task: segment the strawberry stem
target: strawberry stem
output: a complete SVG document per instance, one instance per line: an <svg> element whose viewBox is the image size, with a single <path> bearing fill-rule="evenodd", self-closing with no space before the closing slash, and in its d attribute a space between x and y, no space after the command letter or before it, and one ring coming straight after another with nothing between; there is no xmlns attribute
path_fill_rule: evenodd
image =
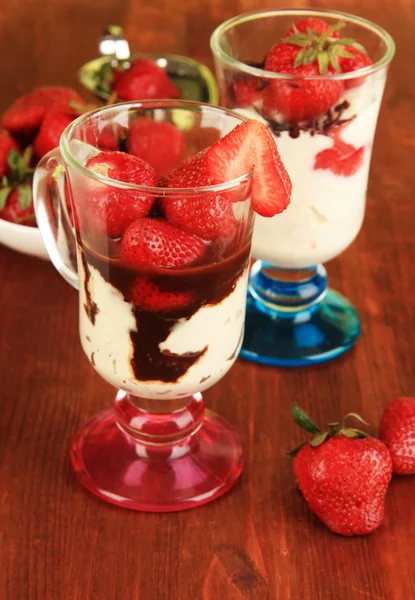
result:
<svg viewBox="0 0 415 600"><path fill-rule="evenodd" d="M364 424L368 424L361 416L353 412L348 413L340 422L328 423L328 431L321 431L317 426L298 404L294 404L291 409L292 415L295 422L304 430L309 433L314 434L312 438L298 446L286 454L292 458L298 453L305 444L309 443L312 448L317 448L327 440L331 438L343 435L348 438L363 438L368 437L368 434L362 430L350 427L346 427L346 421L351 418L355 419Z"/></svg>

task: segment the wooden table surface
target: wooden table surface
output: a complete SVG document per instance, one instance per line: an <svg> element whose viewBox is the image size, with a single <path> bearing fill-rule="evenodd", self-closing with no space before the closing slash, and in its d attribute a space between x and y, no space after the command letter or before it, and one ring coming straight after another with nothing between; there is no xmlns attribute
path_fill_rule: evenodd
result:
<svg viewBox="0 0 415 600"><path fill-rule="evenodd" d="M67 453L73 434L88 417L112 403L114 392L92 369L82 352L78 335L77 295L47 263L0 248L0 600L309 600L410 600L415 598L413 551L415 540L415 478L394 478L387 497L385 522L377 532L364 538L345 539L331 533L312 516L296 489L290 462L283 453L301 441L301 432L291 423L290 406L296 400L320 422L332 421L350 409L362 413L376 431L384 405L396 395L415 395L415 220L414 216L415 82L412 63L415 10L414 0L340 0L334 4L321 0L312 4L356 12L385 26L397 41L397 54L391 70L380 117L373 156L365 224L354 246L328 265L331 284L355 301L363 320L363 332L354 350L329 364L292 370L263 367L239 360L229 374L205 395L206 403L238 427L246 447L246 466L239 484L222 499L190 512L163 515L134 513L105 504L80 488L72 474ZM275 0L232 0L140 0L24 0L3 0L0 18L0 54L2 58L0 108L4 108L17 94L39 84L77 85L77 67L97 54L97 37L108 23L123 23L134 50L169 51L191 55L212 66L208 36L223 19L252 9L275 6Z"/></svg>

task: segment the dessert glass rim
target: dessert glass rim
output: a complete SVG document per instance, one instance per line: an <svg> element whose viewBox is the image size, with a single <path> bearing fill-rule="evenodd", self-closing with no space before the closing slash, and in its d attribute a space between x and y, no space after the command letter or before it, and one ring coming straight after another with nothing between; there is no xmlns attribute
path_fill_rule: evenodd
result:
<svg viewBox="0 0 415 600"><path fill-rule="evenodd" d="M215 57L219 58L229 66L250 75L274 80L289 79L316 80L348 80L374 73L390 63L395 53L395 44L393 38L385 29L371 21L362 17L338 10L298 9L265 9L244 13L231 18L219 25L212 34L210 40L211 49ZM367 67L345 73L338 73L331 75L300 76L274 72L251 66L236 59L225 52L221 47L220 40L224 33L236 25L265 17L282 16L291 16L296 18L310 16L323 18L327 17L336 17L349 23L354 23L371 31L384 41L386 48L384 55L375 63Z"/></svg>
<svg viewBox="0 0 415 600"><path fill-rule="evenodd" d="M253 175L253 170L234 179L218 184L200 187L178 188L169 188L157 186L144 186L113 179L97 173L80 163L70 150L69 141L74 130L94 115L113 111L117 109L129 108L127 110L142 109L185 109L197 112L210 111L228 115L236 119L241 123L249 119L229 109L200 102L184 100L143 100L141 101L129 101L101 107L88 112L75 119L64 131L60 140L60 151L65 162L85 176L95 180L100 183L127 190L137 191L164 197L191 196L201 193L212 193L230 190L250 180Z"/></svg>

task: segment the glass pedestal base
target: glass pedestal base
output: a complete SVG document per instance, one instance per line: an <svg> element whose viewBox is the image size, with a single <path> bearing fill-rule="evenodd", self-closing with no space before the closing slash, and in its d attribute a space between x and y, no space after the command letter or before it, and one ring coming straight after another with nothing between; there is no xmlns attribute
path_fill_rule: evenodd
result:
<svg viewBox="0 0 415 600"><path fill-rule="evenodd" d="M116 403L124 403L122 410L124 418L120 420L120 408L105 411L92 418L76 436L72 445L71 458L78 480L90 491L104 500L119 506L141 511L158 512L177 511L196 507L218 498L233 486L240 474L243 466L243 452L238 436L228 424L218 416L208 411L204 412L200 394L196 394L190 404L170 413L150 413L132 404L127 393L119 392Z"/></svg>
<svg viewBox="0 0 415 600"><path fill-rule="evenodd" d="M271 279L269 268L256 264L253 268L248 296L244 339L240 356L259 363L271 365L292 367L320 363L337 357L353 346L359 336L361 328L361 321L355 308L344 296L327 288L327 280L325 270L320 266L307 272L302 272L302 279L293 280L286 271L286 281Z"/></svg>

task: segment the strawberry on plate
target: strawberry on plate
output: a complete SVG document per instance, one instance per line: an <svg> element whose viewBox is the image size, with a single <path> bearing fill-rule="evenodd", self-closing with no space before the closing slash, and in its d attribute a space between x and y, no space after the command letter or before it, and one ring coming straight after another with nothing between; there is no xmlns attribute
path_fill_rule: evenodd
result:
<svg viewBox="0 0 415 600"><path fill-rule="evenodd" d="M162 180L162 185L168 188L199 188L228 182L253 171L251 199L253 209L262 216L273 216L281 212L288 206L291 192L291 181L282 163L274 140L267 127L255 120L250 120L239 125L224 137L190 159L181 164ZM189 197L173 196L162 199L161 203L167 219L175 225L208 240L212 240L232 235L236 227L232 209L232 199L241 199L236 190L230 192L208 192Z"/></svg>
<svg viewBox="0 0 415 600"><path fill-rule="evenodd" d="M411 397L399 397L389 403L384 412L382 418L380 430L380 438L389 448L391 454L393 467L393 472L399 475L404 475L415 474L415 398Z"/></svg>
<svg viewBox="0 0 415 600"><path fill-rule="evenodd" d="M1 180L0 195L0 218L13 223L29 226L36 226L35 214L32 199L32 179L33 171L30 167L32 153L32 149L28 147L21 156L15 149L11 149L8 154L8 174L3 176Z"/></svg>
<svg viewBox="0 0 415 600"><path fill-rule="evenodd" d="M50 151L59 146L61 136L66 127L77 117L73 114L70 114L63 109L51 109L46 115L42 122L40 129L34 141L33 146L34 152L37 158L41 158Z"/></svg>
<svg viewBox="0 0 415 600"><path fill-rule="evenodd" d="M195 235L179 229L162 218L141 218L131 223L124 235L121 242L121 257L124 263L134 268L142 268L157 267L169 269L181 269L191 267L200 261L205 252L206 243Z"/></svg>
<svg viewBox="0 0 415 600"><path fill-rule="evenodd" d="M334 532L346 536L363 535L371 532L381 525L384 514L384 501L392 473L392 460L387 446L380 440L370 437L364 432L346 425L346 421L351 417L364 422L356 413L347 414L341 423L332 423L328 425L328 431L322 432L297 404L292 407L293 418L302 429L313 435L311 440L302 444L289 454L294 458L294 473L302 494L313 513Z"/></svg>
<svg viewBox="0 0 415 600"><path fill-rule="evenodd" d="M159 313L163 312L168 313L179 311L186 307L197 299L196 291L188 289L186 290L169 288L161 286L152 280L147 276L139 276L134 281L130 289L130 301L140 309L154 313Z"/></svg>
<svg viewBox="0 0 415 600"><path fill-rule="evenodd" d="M131 123L129 128L127 145L129 153L148 162L156 171L158 177L161 177L177 166L182 157L184 149L184 138L182 133L174 124L160 121L155 121L148 118L142 117Z"/></svg>
<svg viewBox="0 0 415 600"><path fill-rule="evenodd" d="M13 150L19 151L19 147L17 143L7 130L0 129L0 179L4 175L9 172L10 168L8 161L9 151L15 149Z"/></svg>
<svg viewBox="0 0 415 600"><path fill-rule="evenodd" d="M136 191L114 186L110 187L110 181L106 185L90 180L89 185L89 193L86 206L86 223L91 231L106 233L111 237L118 237L123 235L128 226L136 219L146 216L150 211L154 201L154 197L144 191ZM140 186L153 187L157 185L157 176L154 169L147 162L128 154L116 151L104 151L89 159L86 164L87 168L104 177ZM78 212L82 226L83 222L82 216L84 207L80 206Z"/></svg>
<svg viewBox="0 0 415 600"><path fill-rule="evenodd" d="M72 101L80 105L84 104L84 100L73 90L69 88L54 86L40 87L27 94L16 99L13 103L3 114L1 118L1 123L4 128L11 132L16 134L29 135L39 128L48 111L52 108L67 108Z"/></svg>
<svg viewBox="0 0 415 600"><path fill-rule="evenodd" d="M153 61L147 58L137 58L131 65L129 69L123 72L114 80L113 89L119 99L125 100L162 99L174 99L180 97L180 91L169 78L163 69Z"/></svg>
<svg viewBox="0 0 415 600"><path fill-rule="evenodd" d="M337 136L332 147L319 152L315 157L314 170L322 169L329 170L336 175L347 177L354 175L360 169L363 164L365 148L364 146L357 148L341 140Z"/></svg>

